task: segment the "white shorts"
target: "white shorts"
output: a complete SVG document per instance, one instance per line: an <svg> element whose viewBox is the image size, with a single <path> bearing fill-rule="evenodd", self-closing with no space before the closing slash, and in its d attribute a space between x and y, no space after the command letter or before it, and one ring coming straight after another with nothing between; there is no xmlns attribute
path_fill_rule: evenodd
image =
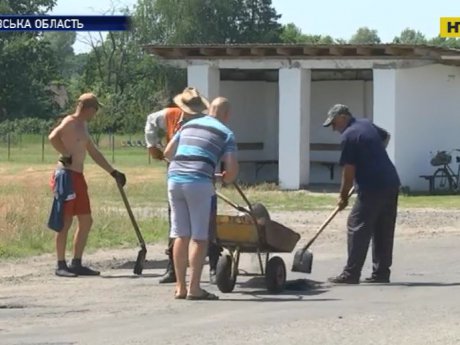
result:
<svg viewBox="0 0 460 345"><path fill-rule="evenodd" d="M213 204L213 198L215 198L215 188L211 182L195 183L180 183L168 182L168 197L171 209L171 221L170 238L184 237L189 238L194 240L205 241L209 239L210 225L210 220Z"/></svg>

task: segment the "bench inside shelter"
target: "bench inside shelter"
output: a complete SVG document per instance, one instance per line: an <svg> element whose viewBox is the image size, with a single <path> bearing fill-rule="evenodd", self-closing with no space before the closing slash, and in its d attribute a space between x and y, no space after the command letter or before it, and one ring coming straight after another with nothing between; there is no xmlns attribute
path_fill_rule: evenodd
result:
<svg viewBox="0 0 460 345"><path fill-rule="evenodd" d="M424 179L428 181L429 185L429 193L432 194L434 193L434 175L420 175L419 177Z"/></svg>
<svg viewBox="0 0 460 345"><path fill-rule="evenodd" d="M338 163L338 159L314 159L314 158L310 160L312 164L313 163L320 164L324 166L329 169L329 174L330 180L334 180L335 172L335 167L339 165ZM340 152L341 150L340 144L326 143L311 143L310 146L310 151L329 151Z"/></svg>
<svg viewBox="0 0 460 345"><path fill-rule="evenodd" d="M259 159L255 157L251 159L239 159L239 164L253 164L255 168L255 174L257 179L259 173L261 169L268 165L278 165L278 159ZM334 181L335 173L335 167L338 166L338 159L329 159L326 158L322 159L312 159L309 161L313 164L319 164L325 167L329 170L329 179ZM340 144L320 143L310 143L310 151L336 151L341 152ZM263 151L264 147L264 142L241 142L237 143L238 151L246 151L250 150L255 151Z"/></svg>
<svg viewBox="0 0 460 345"><path fill-rule="evenodd" d="M278 160L272 159L259 159L255 158L253 159L239 159L239 164L254 164L255 168L255 174L257 178L259 173L264 166L272 164L278 164ZM264 147L264 142L241 142L236 144L239 151L245 151L249 150L258 151L263 151Z"/></svg>

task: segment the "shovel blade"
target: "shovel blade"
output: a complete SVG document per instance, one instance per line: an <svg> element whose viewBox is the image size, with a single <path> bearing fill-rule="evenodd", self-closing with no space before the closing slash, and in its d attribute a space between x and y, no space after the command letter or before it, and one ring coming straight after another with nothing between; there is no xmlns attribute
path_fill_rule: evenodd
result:
<svg viewBox="0 0 460 345"><path fill-rule="evenodd" d="M303 249L300 249L295 253L292 267L292 271L295 272L307 273L311 273L312 269L313 257L313 253L307 250Z"/></svg>
<svg viewBox="0 0 460 345"><path fill-rule="evenodd" d="M270 216L267 209L266 208L263 204L259 203L255 203L252 207L252 212L256 220L259 225L263 226L267 225L270 221Z"/></svg>
<svg viewBox="0 0 460 345"><path fill-rule="evenodd" d="M145 247L142 247L140 251L138 253L135 265L133 270L134 274L139 275L141 275L143 270L146 257L147 251Z"/></svg>

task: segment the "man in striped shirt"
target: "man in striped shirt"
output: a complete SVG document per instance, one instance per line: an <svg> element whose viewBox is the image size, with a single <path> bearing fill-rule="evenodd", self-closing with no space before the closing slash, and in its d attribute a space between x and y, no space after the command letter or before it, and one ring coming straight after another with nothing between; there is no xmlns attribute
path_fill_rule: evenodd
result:
<svg viewBox="0 0 460 345"><path fill-rule="evenodd" d="M209 232L210 217L215 191L213 181L216 168L219 161L224 162L223 182L230 183L236 178L239 170L236 155L236 145L233 132L225 124L229 117L229 103L227 99L218 96L212 103L209 111L210 115L189 121L176 133L167 146L164 152L165 157L171 160L168 172L168 197L171 207L171 237L175 238L173 253L176 276L176 298L199 299L217 299L218 297L201 289L200 284L202 270L208 246L208 241L213 239ZM188 290L185 279L188 260L190 262L191 276Z"/></svg>

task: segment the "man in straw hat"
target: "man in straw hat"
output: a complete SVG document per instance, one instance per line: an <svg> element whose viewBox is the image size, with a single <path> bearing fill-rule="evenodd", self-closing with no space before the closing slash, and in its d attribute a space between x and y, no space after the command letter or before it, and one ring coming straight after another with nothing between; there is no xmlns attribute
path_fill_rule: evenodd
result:
<svg viewBox="0 0 460 345"><path fill-rule="evenodd" d="M186 87L183 92L175 96L173 100L164 109L148 115L145 128L145 139L150 155L155 159L160 160L164 159L160 137L160 131L165 132L166 142L168 143L177 131L189 120L203 116L203 112L207 110L209 106L208 100L199 93L198 90L192 87ZM166 253L169 259L168 265L165 273L159 283L172 283L176 282L176 278L173 259L173 246L174 240L170 237ZM210 244L209 252L210 260L210 280L215 281L215 271L220 251L214 244ZM168 218L171 226L170 211L170 206L168 203Z"/></svg>
<svg viewBox="0 0 460 345"><path fill-rule="evenodd" d="M216 300L217 296L204 290L200 286L201 273L208 246L208 241L213 239L210 227L212 210L215 206L215 199L214 176L217 164L222 160L224 164L223 182L230 183L238 176L238 162L236 156L236 145L233 132L225 125L229 117L229 103L227 99L218 96L211 104L210 115L194 119L186 123L174 136L168 144L164 152L166 158L171 161L168 170L168 197L171 208L171 237L175 239L173 251L175 269L177 282L175 295L175 299L206 300ZM189 261L191 270L190 283L186 287L186 269Z"/></svg>
<svg viewBox="0 0 460 345"><path fill-rule="evenodd" d="M96 163L116 180L122 186L127 182L124 174L114 169L108 162L94 144L88 132L87 122L93 119L101 105L93 93L85 93L79 97L77 107L74 113L66 116L58 126L50 133L49 139L52 145L60 154L58 165L51 181L52 188L55 193L55 199L53 206L52 215L48 224L50 228L56 231L57 268L55 272L57 276L66 277L75 277L80 275L89 276L99 275L98 271L82 265L82 256L93 220L91 214L90 202L87 190L87 185L83 174L85 157L87 152ZM72 224L74 215L78 218L78 226L74 238L74 256L70 266L66 266L65 253L68 232ZM65 197L61 198L57 195L65 193Z"/></svg>

